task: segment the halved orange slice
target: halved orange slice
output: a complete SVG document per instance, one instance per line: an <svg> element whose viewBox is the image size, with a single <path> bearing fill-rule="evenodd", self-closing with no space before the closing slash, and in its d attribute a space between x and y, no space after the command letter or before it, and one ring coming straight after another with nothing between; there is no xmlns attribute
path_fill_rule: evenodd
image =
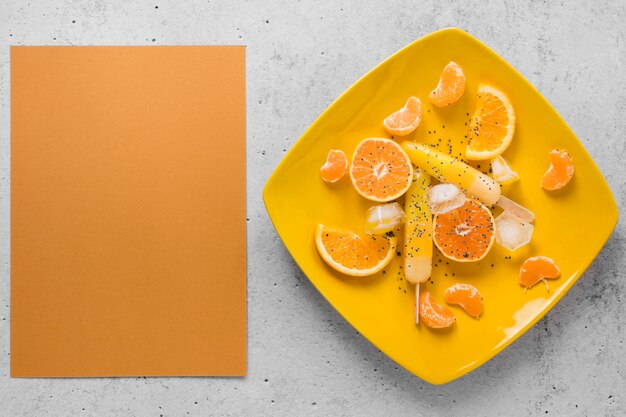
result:
<svg viewBox="0 0 626 417"><path fill-rule="evenodd" d="M380 202L387 202L402 196L408 189L411 183L413 174L413 167L407 155L400 145L391 139L379 138L367 138L358 144L354 152L350 169L351 180L357 192L362 196L370 200Z"/></svg>
<svg viewBox="0 0 626 417"><path fill-rule="evenodd" d="M374 274L382 270L391 260L396 252L397 238L380 235L372 235L358 234L348 230L318 224L315 229L314 236L316 247L323 260L332 268L344 274L352 276L366 276Z"/></svg>
<svg viewBox="0 0 626 417"><path fill-rule="evenodd" d="M551 165L543 177L542 182L542 188L550 191L560 189L569 183L574 174L574 165L573 160L567 151L555 149L550 152L550 157Z"/></svg>
<svg viewBox="0 0 626 417"><path fill-rule="evenodd" d="M466 149L466 158L470 160L483 160L492 159L504 152L510 144L514 135L516 118L513 107L505 94L501 91L489 85L481 84L478 89L476 109L470 120L468 136L469 143Z"/></svg>
<svg viewBox="0 0 626 417"><path fill-rule="evenodd" d="M432 104L438 107L443 107L448 106L458 101L465 92L466 78L461 67L453 61L447 64L443 71L438 84L436 88L430 93L429 97Z"/></svg>
<svg viewBox="0 0 626 417"><path fill-rule="evenodd" d="M519 279L519 283L526 288L530 288L541 281L545 281L545 279L557 279L560 275L560 270L556 263L550 258L543 256L533 256L524 261L520 269Z"/></svg>
<svg viewBox="0 0 626 417"><path fill-rule="evenodd" d="M490 210L476 199L468 198L462 206L447 212L435 215L433 222L433 240L436 246L445 257L458 262L474 262L483 259L492 247L495 237L494 219Z"/></svg>
<svg viewBox="0 0 626 417"><path fill-rule="evenodd" d="M383 120L383 128L391 135L405 136L413 132L420 124L422 116L422 105L420 100L415 97L410 97L403 108L393 113Z"/></svg>
<svg viewBox="0 0 626 417"><path fill-rule="evenodd" d="M320 170L320 175L324 181L332 183L338 181L346 174L348 166L348 160L344 152L340 150L330 150L327 156L326 162L322 166Z"/></svg>
<svg viewBox="0 0 626 417"><path fill-rule="evenodd" d="M457 283L447 289L444 294L444 301L449 304L459 305L471 316L477 319L479 318L483 311L483 298L477 289L477 288L469 284L461 283Z"/></svg>
<svg viewBox="0 0 626 417"><path fill-rule="evenodd" d="M455 323L456 318L453 312L444 306L439 304L434 301L430 293L424 290L419 297L419 315L420 321L430 328L440 329L449 327Z"/></svg>

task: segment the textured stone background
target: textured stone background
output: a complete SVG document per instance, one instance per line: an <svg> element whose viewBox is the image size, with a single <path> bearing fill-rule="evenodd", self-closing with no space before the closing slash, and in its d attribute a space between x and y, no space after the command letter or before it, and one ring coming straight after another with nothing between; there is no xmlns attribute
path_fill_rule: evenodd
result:
<svg viewBox="0 0 626 417"><path fill-rule="evenodd" d="M285 250L266 215L260 192L269 174L300 134L333 99L382 59L424 34L447 26L459 26L486 42L526 76L552 103L585 144L607 178L622 211L626 209L626 25L626 1L563 2L532 1L478 2L427 0L416 2L390 1L166 1L41 1L0 0L0 416L41 416L336 415L446 416L505 415L621 416L626 414L626 354L625 293L626 223L621 219L606 247L580 281L544 319L501 354L471 374L445 386L430 386L403 370L355 332L310 285ZM9 45L127 45L244 44L248 46L248 158L249 374L247 378L9 379L9 275L10 101Z"/></svg>

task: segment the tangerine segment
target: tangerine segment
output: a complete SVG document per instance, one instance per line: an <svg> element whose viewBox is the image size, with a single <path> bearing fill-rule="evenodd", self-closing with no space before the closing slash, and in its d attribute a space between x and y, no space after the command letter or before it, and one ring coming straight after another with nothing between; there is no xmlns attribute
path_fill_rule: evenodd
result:
<svg viewBox="0 0 626 417"><path fill-rule="evenodd" d="M327 156L326 162L322 166L320 170L320 175L324 181L333 183L343 178L347 171L348 165L348 160L344 152L340 150L330 150Z"/></svg>
<svg viewBox="0 0 626 417"><path fill-rule="evenodd" d="M444 306L437 303L433 300L431 294L426 291L420 294L419 299L419 318L427 327L438 329L449 327L455 323L456 318L453 312Z"/></svg>
<svg viewBox="0 0 626 417"><path fill-rule="evenodd" d="M507 149L511 142L515 131L515 115L513 107L504 93L493 87L482 83L478 88L476 109L470 120L468 136L469 143L466 149L466 158L472 160L481 160L492 159L501 154Z"/></svg>
<svg viewBox="0 0 626 417"><path fill-rule="evenodd" d="M385 118L383 122L383 127L389 134L403 136L410 134L419 126L422 116L422 106L421 101L417 98L412 96L407 101L404 107Z"/></svg>
<svg viewBox="0 0 626 417"><path fill-rule="evenodd" d="M406 153L395 141L383 138L368 138L360 142L354 151L350 173L352 182L357 192L362 196L370 200L380 202L387 202L402 196L410 186L413 175L413 167Z"/></svg>
<svg viewBox="0 0 626 417"><path fill-rule="evenodd" d="M430 93L429 97L432 104L438 107L443 107L448 106L458 101L465 92L466 78L461 67L452 61L447 64L443 71L437 87Z"/></svg>
<svg viewBox="0 0 626 417"><path fill-rule="evenodd" d="M539 282L548 279L557 279L560 275L560 270L556 263L550 258L543 256L533 256L524 261L520 269L519 279L519 283L526 288L530 288Z"/></svg>
<svg viewBox="0 0 626 417"><path fill-rule="evenodd" d="M469 284L461 283L457 283L447 289L444 294L444 301L449 304L459 305L471 316L477 319L479 318L483 311L483 298L477 289L477 288Z"/></svg>
<svg viewBox="0 0 626 417"><path fill-rule="evenodd" d="M550 191L559 189L567 185L574 175L574 165L573 160L567 151L555 149L550 152L550 159L551 165L543 177L542 182L542 188Z"/></svg>
<svg viewBox="0 0 626 417"><path fill-rule="evenodd" d="M395 253L398 239L385 236L358 234L351 231L318 224L315 230L315 243L319 254L328 265L339 272L352 276L366 276L374 274L382 270L392 259Z"/></svg>
<svg viewBox="0 0 626 417"><path fill-rule="evenodd" d="M458 262L474 262L483 259L492 247L495 235L494 230L494 219L492 213L485 205L474 199L468 198L464 205L448 212L435 215L434 220L434 243L444 256Z"/></svg>

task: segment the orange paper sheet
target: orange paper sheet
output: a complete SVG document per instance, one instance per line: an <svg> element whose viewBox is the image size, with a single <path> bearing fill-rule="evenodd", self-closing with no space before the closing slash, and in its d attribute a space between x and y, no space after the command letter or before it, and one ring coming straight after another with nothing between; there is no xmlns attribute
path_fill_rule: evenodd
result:
<svg viewBox="0 0 626 417"><path fill-rule="evenodd" d="M174 376L246 375L245 58L245 47L196 47L11 47L11 376L18 377Z"/></svg>

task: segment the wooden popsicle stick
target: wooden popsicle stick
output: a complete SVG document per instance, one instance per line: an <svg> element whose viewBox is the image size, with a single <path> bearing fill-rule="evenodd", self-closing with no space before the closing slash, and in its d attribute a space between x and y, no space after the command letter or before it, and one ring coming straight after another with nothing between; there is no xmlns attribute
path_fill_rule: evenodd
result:
<svg viewBox="0 0 626 417"><path fill-rule="evenodd" d="M419 302L420 288L420 284L416 282L415 287L415 320L417 326L419 323Z"/></svg>
<svg viewBox="0 0 626 417"><path fill-rule="evenodd" d="M525 222L529 223L533 222L535 218L535 214L531 211L522 206L510 199L502 195L501 195L496 204L504 210L507 211L521 220Z"/></svg>

